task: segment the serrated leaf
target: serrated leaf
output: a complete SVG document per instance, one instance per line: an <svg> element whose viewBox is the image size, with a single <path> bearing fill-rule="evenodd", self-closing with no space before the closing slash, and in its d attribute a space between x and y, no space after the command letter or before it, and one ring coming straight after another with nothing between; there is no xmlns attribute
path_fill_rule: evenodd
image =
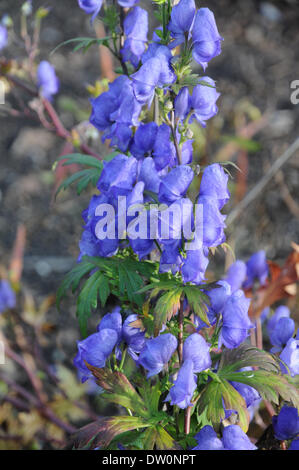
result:
<svg viewBox="0 0 299 470"><path fill-rule="evenodd" d="M100 271L97 271L89 277L89 278L85 283L78 297L77 304L77 309L76 313L79 321L80 329L83 335L86 336L88 318L91 316L92 310L96 310L98 303L98 299L100 287L102 281L104 276Z"/></svg>
<svg viewBox="0 0 299 470"><path fill-rule="evenodd" d="M93 169L85 169L75 173L64 180L60 185L55 193L55 197L63 190L68 189L73 183L78 182L77 187L77 194L80 195L83 190L87 188L89 184L92 184L95 188L101 175L101 169L91 168Z"/></svg>
<svg viewBox="0 0 299 470"><path fill-rule="evenodd" d="M187 300L192 311L208 326L210 325L207 313L208 308L207 305L209 305L210 301L209 297L205 294L196 286L184 286L184 292L186 296Z"/></svg>
<svg viewBox="0 0 299 470"><path fill-rule="evenodd" d="M88 155L76 153L72 154L70 154L62 156L58 158L54 165L54 170L57 163L57 162L62 161L64 161L63 166L66 166L74 164L79 164L96 168L101 169L103 165L102 161L98 159L95 157Z"/></svg>
<svg viewBox="0 0 299 470"><path fill-rule="evenodd" d="M77 43L77 44L73 50L73 51L77 51L83 48L86 50L92 45L95 44L99 45L102 44L106 45L104 44L112 37L109 36L102 38L90 38L86 37L72 38L61 43L52 50L50 54L51 55L53 54L62 47L70 44Z"/></svg>
<svg viewBox="0 0 299 470"><path fill-rule="evenodd" d="M221 359L218 370L219 374L223 376L227 372L234 372L246 367L258 367L261 369L269 371L276 373L280 372L280 363L279 359L275 356L267 352L251 346L251 345L244 343L237 348L233 349L225 349L222 354Z"/></svg>
<svg viewBox="0 0 299 470"><path fill-rule="evenodd" d="M63 281L57 292L56 302L58 310L62 299L66 294L67 290L71 289L73 294L78 287L82 278L87 274L93 269L94 269L94 265L86 261L82 261L76 265L67 275Z"/></svg>
<svg viewBox="0 0 299 470"><path fill-rule="evenodd" d="M108 447L110 443L115 437L128 431L131 431L137 429L142 429L151 426L147 421L140 417L128 416L114 416L116 417L105 418L101 419L82 428L74 435L74 448L79 449L85 448L94 449L98 447L104 448Z"/></svg>
<svg viewBox="0 0 299 470"><path fill-rule="evenodd" d="M184 288L180 287L173 290L171 290L163 294L158 300L154 309L154 333L156 337L158 335L163 325L173 317L177 312L180 306L180 299Z"/></svg>

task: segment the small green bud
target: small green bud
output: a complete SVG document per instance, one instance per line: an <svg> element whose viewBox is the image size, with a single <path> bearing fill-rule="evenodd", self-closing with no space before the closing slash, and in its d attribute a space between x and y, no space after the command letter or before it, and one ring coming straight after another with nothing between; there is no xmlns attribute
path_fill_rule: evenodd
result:
<svg viewBox="0 0 299 470"><path fill-rule="evenodd" d="M24 3L23 4L21 8L22 14L26 16L28 16L32 14L32 2L28 0Z"/></svg>

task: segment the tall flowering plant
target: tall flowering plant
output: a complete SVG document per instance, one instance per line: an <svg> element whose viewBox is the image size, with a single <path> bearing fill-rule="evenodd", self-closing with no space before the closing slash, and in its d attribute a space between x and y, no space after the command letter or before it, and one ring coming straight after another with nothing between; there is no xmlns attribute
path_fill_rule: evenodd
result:
<svg viewBox="0 0 299 470"><path fill-rule="evenodd" d="M263 284L268 275L266 262L261 253L247 265L237 261L224 280L207 282L206 273L211 253L219 246L225 246L225 216L222 211L230 196L227 186L229 177L223 165L213 164L201 169L193 161L193 138L189 123L196 121L203 127L218 113L218 94L214 80L205 73L209 62L221 53L222 38L218 31L213 13L207 8L197 9L194 0L155 0L156 15L161 24L148 39L148 13L138 5L138 0L107 2L100 0L78 0L79 7L94 20L99 14L107 27L108 36L100 40L78 38L77 49L101 42L120 62L119 74L106 91L91 100L92 112L89 120L113 149L103 162L92 156L77 154L62 157L70 163L80 163L89 167L81 177L79 191L90 181L98 190L83 213L84 224L77 266L67 275L58 293L58 303L70 287L77 295L77 314L84 339L78 342L78 351L74 361L82 381L95 381L102 389L102 399L125 408L126 414L101 419L82 429L76 436L75 445L79 447L122 449L256 449L247 435L252 407L262 399L277 405L282 401L295 409L299 404L298 394L288 365L278 357L250 345L246 340L256 325L248 316L250 301L244 293L257 279ZM87 337L87 320L100 304L103 308L111 295L117 298L119 305L101 319L96 331ZM50 96L57 91L57 81L47 64L41 64L39 73L42 90ZM275 345L284 346L279 331L272 333ZM192 72L192 60L201 66L203 77ZM201 181L197 195L189 188L196 180Z"/></svg>

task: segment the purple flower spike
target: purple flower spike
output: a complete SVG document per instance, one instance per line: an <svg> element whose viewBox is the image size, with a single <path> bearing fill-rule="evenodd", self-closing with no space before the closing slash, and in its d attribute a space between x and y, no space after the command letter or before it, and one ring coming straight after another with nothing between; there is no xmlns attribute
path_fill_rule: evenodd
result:
<svg viewBox="0 0 299 470"><path fill-rule="evenodd" d="M192 359L187 359L180 368L177 379L174 384L169 393L165 401L170 401L171 405L177 405L179 408L184 409L192 405L191 401L197 385L196 375L194 374L193 363Z"/></svg>
<svg viewBox="0 0 299 470"><path fill-rule="evenodd" d="M149 157L148 157L143 160L140 171L139 176L139 180L144 182L145 186L145 190L150 191L154 193L158 193L161 181L157 170L156 169L155 164L153 158Z"/></svg>
<svg viewBox="0 0 299 470"><path fill-rule="evenodd" d="M214 14L207 8L201 8L196 15L192 32L193 46L193 58L202 66L204 70L207 68L209 61L221 53L221 42L223 39L219 34L215 20Z"/></svg>
<svg viewBox="0 0 299 470"><path fill-rule="evenodd" d="M153 152L155 165L158 171L160 171L170 164L172 158L173 148L173 144L170 140L171 131L169 126L163 123L158 129L154 146L154 150Z"/></svg>
<svg viewBox="0 0 299 470"><path fill-rule="evenodd" d="M266 283L269 272L268 264L267 263L265 251L261 250L253 255L247 262L247 279L242 286L246 289L251 288L253 285L255 280L258 280L261 285L265 285Z"/></svg>
<svg viewBox="0 0 299 470"><path fill-rule="evenodd" d="M135 96L138 102L142 104L146 104L151 105L154 96L155 88L159 82L160 73L161 69L161 64L159 58L153 57L144 63L139 70L135 73L131 75L133 82L133 87Z"/></svg>
<svg viewBox="0 0 299 470"><path fill-rule="evenodd" d="M246 265L243 261L239 260L238 260L230 266L226 274L226 275L225 279L228 284L230 284L232 293L240 289L247 276L247 269Z"/></svg>
<svg viewBox="0 0 299 470"><path fill-rule="evenodd" d="M225 450L221 440L218 438L216 433L212 427L207 425L203 427L199 433L195 435L195 438L198 444L197 446L192 449L193 450Z"/></svg>
<svg viewBox="0 0 299 470"><path fill-rule="evenodd" d="M133 143L130 148L131 153L136 159L140 159L144 157L147 153L151 152L153 148L155 143L158 130L157 124L153 122L149 122L151 123L142 124L139 126L135 134Z"/></svg>
<svg viewBox="0 0 299 470"><path fill-rule="evenodd" d="M224 428L223 433L223 443L226 450L257 450L257 446L253 445L248 437L242 430L238 425L231 425Z"/></svg>
<svg viewBox="0 0 299 470"><path fill-rule="evenodd" d="M147 340L143 349L140 354L138 362L141 365L147 370L149 371L147 375L148 378L158 374L169 361L171 357L175 351L177 347L177 339L171 334L164 334L152 339Z"/></svg>
<svg viewBox="0 0 299 470"><path fill-rule="evenodd" d="M243 291L238 290L228 299L224 307L222 316L223 318L223 325L221 333L221 339L226 347L231 349L238 347L246 338L248 334L248 330L253 326L248 316L248 311L251 300L246 298Z"/></svg>
<svg viewBox="0 0 299 470"><path fill-rule="evenodd" d="M79 7L83 10L84 10L86 14L91 14L92 16L92 20L93 22L100 11L102 6L103 0L78 0Z"/></svg>
<svg viewBox="0 0 299 470"><path fill-rule="evenodd" d="M299 433L299 420L298 411L296 408L285 406L283 406L278 416L274 416L272 419L274 429L274 433L275 437L279 440L287 440L295 438Z"/></svg>
<svg viewBox="0 0 299 470"><path fill-rule="evenodd" d="M144 10L137 6L130 11L125 18L124 23L124 31L126 38L124 45L121 51L124 61L130 61L136 68L145 50L145 44L147 40L148 26L148 13Z"/></svg>
<svg viewBox="0 0 299 470"><path fill-rule="evenodd" d="M200 334L195 333L191 335L185 340L183 348L183 360L186 361L190 359L193 364L193 372L198 373L211 367L211 359L209 349L210 351L210 346Z"/></svg>
<svg viewBox="0 0 299 470"><path fill-rule="evenodd" d="M192 181L194 176L194 172L189 166L185 165L180 165L172 170L162 179L159 191L159 202L169 204L177 200L182 197L184 197Z"/></svg>
<svg viewBox="0 0 299 470"><path fill-rule="evenodd" d="M59 81L56 75L54 67L50 63L46 61L42 61L38 66L37 75L37 83L40 90L41 95L48 100L52 100L53 95L57 94L59 90Z"/></svg>
<svg viewBox="0 0 299 470"><path fill-rule="evenodd" d="M8 39L8 35L7 30L5 26L0 24L0 51L5 47L6 47Z"/></svg>
<svg viewBox="0 0 299 470"><path fill-rule="evenodd" d="M0 314L4 312L6 310L10 308L14 308L16 305L16 297L15 293L12 289L10 283L5 279L1 280L0 281Z"/></svg>
<svg viewBox="0 0 299 470"><path fill-rule="evenodd" d="M171 43L171 47L175 47L184 42L185 40L185 33L189 33L191 29L195 14L196 9L194 0L181 0L177 5L173 7L171 15L171 19L168 28L171 33L171 35L175 40Z"/></svg>
<svg viewBox="0 0 299 470"><path fill-rule="evenodd" d="M230 194L227 188L228 180L228 176L225 172L222 166L218 164L209 165L204 171L201 182L200 189L200 196L209 196L215 198L218 202L219 211L221 210L225 204L229 201Z"/></svg>
<svg viewBox="0 0 299 470"><path fill-rule="evenodd" d="M218 112L218 108L216 103L221 94L217 92L215 81L208 77L203 77L201 80L209 85L200 84L194 87L193 92L191 99L191 106L194 110L191 120L194 118L203 126L201 127L206 127L206 121L210 119L215 116Z"/></svg>

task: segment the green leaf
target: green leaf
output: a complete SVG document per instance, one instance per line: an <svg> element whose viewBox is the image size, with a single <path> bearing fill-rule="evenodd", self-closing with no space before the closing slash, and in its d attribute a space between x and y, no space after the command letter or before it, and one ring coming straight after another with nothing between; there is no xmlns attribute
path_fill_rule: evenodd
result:
<svg viewBox="0 0 299 470"><path fill-rule="evenodd" d="M77 304L77 311L76 313L79 321L80 329L83 335L86 336L87 326L87 322L93 310L97 309L99 293L102 288L102 284L104 281L104 289L106 288L108 283L108 296L109 294L109 284L106 278L100 271L96 271L95 273L91 275L84 285L78 297Z"/></svg>
<svg viewBox="0 0 299 470"><path fill-rule="evenodd" d="M75 164L79 164L101 169L103 165L102 161L98 159L95 157L88 155L76 153L72 154L70 154L62 156L63 157L58 158L54 165L54 170L59 161L64 161L63 166L65 166Z"/></svg>
<svg viewBox="0 0 299 470"><path fill-rule="evenodd" d="M210 301L208 296L202 292L198 286L190 286L184 286L184 292L186 296L191 309L198 316L199 316L202 321L208 326L210 325L209 320L207 316L207 312L208 308L207 305L209 305Z"/></svg>
<svg viewBox="0 0 299 470"><path fill-rule="evenodd" d="M163 294L158 300L154 309L154 333L156 337L158 335L163 325L173 317L177 312L180 306L180 302L181 296L183 292L183 287L178 287Z"/></svg>
<svg viewBox="0 0 299 470"><path fill-rule="evenodd" d="M54 54L57 50L64 46L71 44L77 43L78 44L74 47L73 51L77 51L83 48L85 53L88 50L91 45L95 44L99 45L101 44L106 45L111 37L107 36L103 38L91 38L85 37L73 38L65 41L61 43L51 51L50 55Z"/></svg>
<svg viewBox="0 0 299 470"><path fill-rule="evenodd" d="M126 377L125 375L120 372L111 372L108 368L100 369L87 364L87 366L92 372L99 386L101 386L106 392L101 396L105 398L110 402L117 404L131 410L139 416L146 418L150 418L150 413L141 397Z"/></svg>
<svg viewBox="0 0 299 470"><path fill-rule="evenodd" d="M71 289L73 294L78 287L83 277L91 271L95 266L91 263L86 261L82 261L76 265L67 275L63 281L57 292L56 302L58 310L62 299L66 294L67 290Z"/></svg>
<svg viewBox="0 0 299 470"><path fill-rule="evenodd" d="M135 430L136 429L143 429L152 425L142 418L133 416L114 416L116 417L103 418L80 429L74 436L74 444L75 449L94 449L98 447L107 448L113 439L117 436L126 432Z"/></svg>
<svg viewBox="0 0 299 470"><path fill-rule="evenodd" d="M251 345L244 343L237 348L233 349L225 349L222 354L221 359L218 370L220 375L224 376L224 374L231 372L237 371L243 368L248 367L258 367L265 370L276 373L280 373L280 363L279 359L275 356L267 352L251 346Z"/></svg>

